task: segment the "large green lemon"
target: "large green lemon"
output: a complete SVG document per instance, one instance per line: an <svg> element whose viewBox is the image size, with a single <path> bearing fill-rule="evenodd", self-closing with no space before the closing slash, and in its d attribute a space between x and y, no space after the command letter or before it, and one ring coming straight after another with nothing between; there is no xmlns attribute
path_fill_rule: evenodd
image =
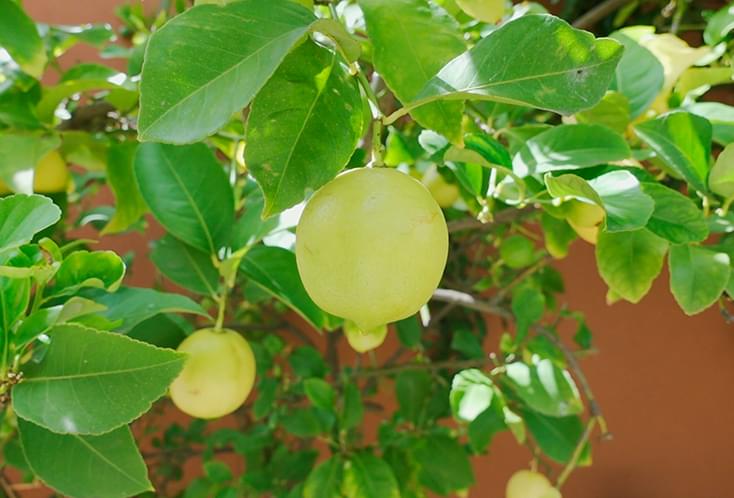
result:
<svg viewBox="0 0 734 498"><path fill-rule="evenodd" d="M451 207L460 197L460 192L457 185L447 182L440 174L435 166L427 170L422 179L422 183L425 185L440 207L445 208Z"/></svg>
<svg viewBox="0 0 734 498"><path fill-rule="evenodd" d="M528 470L522 470L515 473L508 482L506 490L506 498L561 498L561 494L549 481L545 476L539 473Z"/></svg>
<svg viewBox="0 0 734 498"><path fill-rule="evenodd" d="M368 351L373 350L380 346L384 341L388 331L386 323L371 330L364 331L359 328L355 323L350 320L345 320L343 327L347 341L354 351L360 353L364 353Z"/></svg>
<svg viewBox="0 0 734 498"><path fill-rule="evenodd" d="M202 329L193 333L180 344L178 351L187 353L188 357L181 373L170 386L170 395L175 405L182 411L194 417L209 419L224 416L234 411L244 403L253 386L255 377L255 358L247 341L235 331L224 329Z"/></svg>
<svg viewBox="0 0 734 498"><path fill-rule="evenodd" d="M418 180L396 170L383 168L362 168L345 172L316 192L303 211L296 233L296 253L298 270L306 290L315 303L328 312L353 321L361 330L371 330L384 324L405 318L417 312L430 298L440 281L446 262L448 250L448 231L441 209L426 188Z"/></svg>

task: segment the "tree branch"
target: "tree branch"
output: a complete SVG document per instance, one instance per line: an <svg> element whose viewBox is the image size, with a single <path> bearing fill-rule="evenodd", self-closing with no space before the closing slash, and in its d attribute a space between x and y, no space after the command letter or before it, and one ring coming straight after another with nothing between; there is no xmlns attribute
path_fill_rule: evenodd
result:
<svg viewBox="0 0 734 498"><path fill-rule="evenodd" d="M511 318L512 314L506 309L492 303L479 300L470 294L456 290L439 288L432 294L432 300L454 304L485 313L496 315L506 318Z"/></svg>
<svg viewBox="0 0 734 498"><path fill-rule="evenodd" d="M421 363L415 362L407 363L386 367L381 367L361 370L355 374L359 377L374 377L390 375L405 371L416 370L426 370L433 371L445 369L458 370L481 367L491 363L491 359L487 357L488 358L464 360L449 360L438 362L433 362Z"/></svg>
<svg viewBox="0 0 734 498"><path fill-rule="evenodd" d="M595 7L583 15L573 22L574 27L582 29L589 29L602 19L623 6L634 1L632 0L606 0Z"/></svg>

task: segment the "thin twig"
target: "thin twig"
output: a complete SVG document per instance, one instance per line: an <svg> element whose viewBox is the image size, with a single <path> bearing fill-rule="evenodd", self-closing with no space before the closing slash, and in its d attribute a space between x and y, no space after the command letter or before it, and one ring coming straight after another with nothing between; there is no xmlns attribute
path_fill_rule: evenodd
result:
<svg viewBox="0 0 734 498"><path fill-rule="evenodd" d="M363 377L374 377L385 376L411 370L425 370L434 371L446 369L453 370L460 370L470 368L476 368L485 366L491 363L491 359L487 357L488 358L464 360L450 360L439 362L428 362L424 363L414 362L407 363L386 367L381 367L369 369L364 369L358 372L356 376Z"/></svg>
<svg viewBox="0 0 734 498"><path fill-rule="evenodd" d="M467 308L486 313L500 316L506 318L511 318L512 314L506 309L492 303L476 299L475 297L467 293L451 289L444 289L440 288L433 292L432 300L460 305Z"/></svg>
<svg viewBox="0 0 734 498"><path fill-rule="evenodd" d="M572 23L575 28L587 29L595 25L599 21L618 9L627 4L632 2L634 0L606 0L587 12Z"/></svg>
<svg viewBox="0 0 734 498"><path fill-rule="evenodd" d="M0 486L5 494L6 494L8 498L19 498L13 487L8 480L3 471L0 475Z"/></svg>
<svg viewBox="0 0 734 498"><path fill-rule="evenodd" d="M581 455L589 440L598 419L596 418L591 418L588 422L585 429L578 442L575 448L571 458L559 476L556 483L556 488L560 489L573 471L577 465Z"/></svg>

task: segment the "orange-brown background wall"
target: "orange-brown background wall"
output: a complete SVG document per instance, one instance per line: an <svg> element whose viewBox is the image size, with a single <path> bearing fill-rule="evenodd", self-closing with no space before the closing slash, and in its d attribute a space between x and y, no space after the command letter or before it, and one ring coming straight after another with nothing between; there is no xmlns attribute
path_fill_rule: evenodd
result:
<svg viewBox="0 0 734 498"><path fill-rule="evenodd" d="M623 304L605 305L606 286L597 275L591 246L577 242L569 258L556 264L566 278L567 290L566 299L571 308L585 311L599 353L582 362L614 436L612 441L594 443L594 466L575 472L564 490L564 498L734 498L734 326L727 325L715 309L695 317L686 317L675 304L667 288L667 273L660 277L647 297L638 305ZM525 448L518 447L510 435L502 435L493 442L490 456L477 459L475 467L478 484L472 491L471 498L502 498L505 481L513 471L528 464L530 457ZM114 8L121 0L26 0L23 5L36 20L51 23L114 22ZM147 245L143 237L137 235L120 238L108 238L102 245L123 252L131 249L142 255ZM146 284L151 264L140 257L132 275L133 283ZM90 59L94 52L81 47L69 54L68 62ZM497 335L492 335L487 344L496 344Z"/></svg>

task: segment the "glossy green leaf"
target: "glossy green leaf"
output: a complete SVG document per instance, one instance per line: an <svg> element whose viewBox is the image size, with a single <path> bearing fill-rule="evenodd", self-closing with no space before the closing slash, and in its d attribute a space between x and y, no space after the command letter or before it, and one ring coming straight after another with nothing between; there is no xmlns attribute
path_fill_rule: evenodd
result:
<svg viewBox="0 0 734 498"><path fill-rule="evenodd" d="M254 99L248 119L247 130L248 145L245 150L247 165L263 190L265 197L264 218L277 213L302 201L308 191L317 189L332 179L347 164L362 134L363 120L363 104L356 82L335 52L306 41L290 54Z"/></svg>
<svg viewBox="0 0 734 498"><path fill-rule="evenodd" d="M362 422L364 411L364 407L362 401L361 392L358 386L353 383L349 383L344 387L342 405L339 415L340 423L342 429L350 429L359 426Z"/></svg>
<svg viewBox="0 0 734 498"><path fill-rule="evenodd" d="M0 254L24 244L30 242L34 235L57 222L61 215L61 210L54 204L50 198L39 195L29 195L18 194L0 199L0 247Z"/></svg>
<svg viewBox="0 0 734 498"><path fill-rule="evenodd" d="M574 125L559 125L529 139L524 146L513 158L513 170L517 175L522 177L554 171L574 170L625 159L631 157L631 151L622 137L605 126L597 125L578 124Z"/></svg>
<svg viewBox="0 0 734 498"><path fill-rule="evenodd" d="M453 491L468 489L474 482L474 476L467 452L457 440L445 435L432 435L421 438L413 452L415 458L420 467L420 479L422 484L437 493L445 495Z"/></svg>
<svg viewBox="0 0 734 498"><path fill-rule="evenodd" d="M489 446L495 434L507 429L502 406L496 399L492 405L477 416L469 425L467 429L467 433L470 445L473 451L477 453L482 452Z"/></svg>
<svg viewBox="0 0 734 498"><path fill-rule="evenodd" d="M599 233L596 249L596 260L599 273L611 290L626 300L635 303L639 302L649 291L654 280L660 274L669 245L667 241L647 229L612 233L604 232Z"/></svg>
<svg viewBox="0 0 734 498"><path fill-rule="evenodd" d="M0 0L0 47L3 47L24 71L37 79L41 79L47 60L45 46L32 19L28 17L19 4L13 0Z"/></svg>
<svg viewBox="0 0 734 498"><path fill-rule="evenodd" d="M564 417L550 417L529 411L523 411L522 416L531 434L541 450L551 459L561 463L567 463L574 453L584 431L584 426L580 418L575 415ZM590 448L587 444L582 451L578 463L581 467L591 463Z"/></svg>
<svg viewBox="0 0 734 498"><path fill-rule="evenodd" d="M596 124L605 126L619 134L624 135L631 120L629 99L624 95L614 91L608 93L593 107L575 114L576 121L581 124Z"/></svg>
<svg viewBox="0 0 734 498"><path fill-rule="evenodd" d="M550 359L543 359L531 364L519 362L510 363L506 367L506 378L513 392L533 410L548 416L559 417L581 413L584 407L577 388L572 378L568 372L559 368Z"/></svg>
<svg viewBox="0 0 734 498"><path fill-rule="evenodd" d="M734 2L722 8L709 18L705 29L703 33L703 37L705 42L710 45L715 45L726 39L729 34L734 30Z"/></svg>
<svg viewBox="0 0 734 498"><path fill-rule="evenodd" d="M312 13L296 3L288 0L244 0L230 3L225 6L201 5L187 10L167 23L153 34L148 43L142 71L139 134L141 140L175 143L191 143L213 133L227 122L232 114L246 106L270 77L294 44L306 34L315 19Z"/></svg>
<svg viewBox="0 0 734 498"><path fill-rule="evenodd" d="M29 194L33 192L34 169L42 157L51 151L59 147L61 141L57 135L51 135L41 132L3 132L0 136L0 179L14 191Z"/></svg>
<svg viewBox="0 0 734 498"><path fill-rule="evenodd" d="M631 172L624 170L610 172L590 180L589 184L597 193L601 199L604 208L607 214L606 223L606 231L612 232L634 230L644 227L650 218L654 210L654 202L652 198L643 192L639 181Z"/></svg>
<svg viewBox="0 0 734 498"><path fill-rule="evenodd" d="M471 422L477 418L480 414L489 408L492 403L495 393L493 387L494 385L490 378L479 370L475 369L468 369L460 372L454 376L451 387L450 396L450 402L453 415L458 419L467 422Z"/></svg>
<svg viewBox="0 0 734 498"><path fill-rule="evenodd" d="M415 425L420 425L423 419L423 414L432 391L433 383L430 374L422 370L408 370L400 373L396 378L395 385L395 393L399 407L399 412L405 420L409 421Z"/></svg>
<svg viewBox="0 0 734 498"><path fill-rule="evenodd" d="M140 323L160 313L186 313L209 317L205 310L198 304L187 297L176 294L157 291L153 289L128 287L123 286L114 293L94 292L88 296L108 308L102 315L112 322L121 322L115 329L121 332L127 332Z"/></svg>
<svg viewBox="0 0 734 498"><path fill-rule="evenodd" d="M135 173L141 194L155 217L170 233L184 242L209 254L215 254L228 240L234 217L234 201L232 189L223 169L206 145L175 146L159 144L142 144L138 149L135 160Z"/></svg>
<svg viewBox="0 0 734 498"><path fill-rule="evenodd" d="M422 328L416 315L414 315L401 320L395 323L397 335L402 344L407 347L413 348L419 345L421 341Z"/></svg>
<svg viewBox="0 0 734 498"><path fill-rule="evenodd" d="M61 264L55 276L55 282L49 294L54 296L72 293L82 287L94 287L104 289L113 292L119 287L125 274L125 266L121 258L112 251L75 251L66 257Z"/></svg>
<svg viewBox="0 0 734 498"><path fill-rule="evenodd" d="M632 118L636 118L649 108L663 88L665 82L663 65L650 51L622 32L614 32L611 37L624 45L624 53L617 67L610 88L619 92L628 98Z"/></svg>
<svg viewBox="0 0 734 498"><path fill-rule="evenodd" d="M31 282L30 278L14 278L0 277L0 344L4 344L9 339L12 329L16 322L24 316L30 301Z"/></svg>
<svg viewBox="0 0 734 498"><path fill-rule="evenodd" d="M13 389L13 407L18 416L57 433L90 434L102 434L131 422L147 411L153 402L162 396L183 367L185 357L175 351L160 349L118 334L102 332L76 325L58 325L49 332L51 343L42 363L29 363L24 369L24 381Z"/></svg>
<svg viewBox="0 0 734 498"><path fill-rule="evenodd" d="M605 94L623 50L619 43L610 39L595 39L589 32L575 29L561 19L547 15L527 15L508 22L485 37L471 49L448 63L424 88L410 105L410 109L438 99L484 99L539 108L565 114L571 114L593 106Z"/></svg>
<svg viewBox="0 0 734 498"><path fill-rule="evenodd" d="M119 144L114 144L109 147L106 164L107 182L115 197L115 213L103 230L102 234L115 234L126 230L140 219L148 210L147 206L139 191L134 172L134 160L138 145L136 142L124 142Z"/></svg>
<svg viewBox="0 0 734 498"><path fill-rule="evenodd" d="M21 348L30 343L42 334L47 334L54 325L66 323L87 315L106 310L104 306L90 300L76 296L69 298L63 305L58 305L39 309L24 319L13 335L12 341L17 348Z"/></svg>
<svg viewBox="0 0 734 498"><path fill-rule="evenodd" d="M278 247L256 246L250 250L242 261L240 268L244 275L267 292L287 305L317 329L323 328L327 323L326 315L311 299L306 292L300 279L297 269L295 256L293 252Z"/></svg>
<svg viewBox="0 0 734 498"><path fill-rule="evenodd" d="M635 130L640 137L658 156L666 165L686 180L697 190L703 192L707 191L706 181L709 169L709 158L711 149L712 131L711 125L706 119L694 114L682 111L676 111L652 120L646 121L636 125Z"/></svg>
<svg viewBox="0 0 734 498"><path fill-rule="evenodd" d="M719 144L725 146L734 142L734 107L718 102L699 102L686 107L685 110L705 118L710 122L713 128L713 140Z"/></svg>
<svg viewBox="0 0 734 498"><path fill-rule="evenodd" d="M720 153L711 171L708 181L709 187L711 191L727 199L734 198L734 144L730 144Z"/></svg>
<svg viewBox="0 0 734 498"><path fill-rule="evenodd" d="M672 246L669 256L670 278L670 288L676 300L686 314L691 315L701 312L716 302L726 288L731 272L729 256L725 253L712 250L700 246L688 245Z"/></svg>
<svg viewBox="0 0 734 498"><path fill-rule="evenodd" d="M313 405L317 407L331 412L334 408L335 394L334 390L330 384L322 379L318 378L313 378L304 380L304 392Z"/></svg>
<svg viewBox="0 0 734 498"><path fill-rule="evenodd" d="M71 434L63 435L54 433L20 418L18 422L21 441L26 459L33 472L45 483L64 495L76 498L123 498L154 489L148 479L146 465L136 446L132 433L128 427L121 427L105 434L96 436Z"/></svg>
<svg viewBox="0 0 734 498"><path fill-rule="evenodd" d="M571 243L577 238L576 233L570 225L563 219L556 218L545 212L544 212L541 219L541 225L543 230L545 245L546 249L552 257L559 259L565 258L568 254Z"/></svg>
<svg viewBox="0 0 734 498"><path fill-rule="evenodd" d="M545 310L546 299L543 293L535 287L530 285L524 285L518 287L513 293L511 307L516 320L518 334L525 334L530 326L541 319Z"/></svg>
<svg viewBox="0 0 734 498"><path fill-rule="evenodd" d="M303 498L342 498L341 489L344 463L340 455L335 455L320 464L312 470L305 482L303 490Z"/></svg>
<svg viewBox="0 0 734 498"><path fill-rule="evenodd" d="M425 0L360 0L359 4L364 13L368 34L374 50L373 58L376 69L391 90L404 105L413 101L426 84L444 65L466 50L459 25L444 9ZM463 103L438 101L412 110L411 114L418 123L445 136L453 143L461 142L462 117Z"/></svg>
<svg viewBox="0 0 734 498"><path fill-rule="evenodd" d="M244 211L236 221L233 228L232 239L232 244L233 248L240 248L252 245L260 241L266 236L276 231L280 226L280 216L272 216L264 220L262 216L264 205L264 199L262 191L254 182L249 182L246 188L244 206Z"/></svg>
<svg viewBox="0 0 734 498"><path fill-rule="evenodd" d="M185 244L174 237L166 235L155 243L150 255L151 260L162 273L174 282L189 290L200 294L212 296L216 295L219 276L218 272L213 263L211 255Z"/></svg>
<svg viewBox="0 0 734 498"><path fill-rule="evenodd" d="M653 213L648 222L647 227L650 231L674 244L680 244L703 241L708 237L709 231L707 222L702 212L690 199L679 192L659 184L653 183L642 183L643 192L653 199L655 206ZM711 188L715 191L711 181L714 176L713 169L709 182ZM734 169L734 161L731 168Z"/></svg>
<svg viewBox="0 0 734 498"><path fill-rule="evenodd" d="M348 460L344 468L342 491L345 498L400 498L398 483L392 471L386 462L369 453L363 452L354 455Z"/></svg>

